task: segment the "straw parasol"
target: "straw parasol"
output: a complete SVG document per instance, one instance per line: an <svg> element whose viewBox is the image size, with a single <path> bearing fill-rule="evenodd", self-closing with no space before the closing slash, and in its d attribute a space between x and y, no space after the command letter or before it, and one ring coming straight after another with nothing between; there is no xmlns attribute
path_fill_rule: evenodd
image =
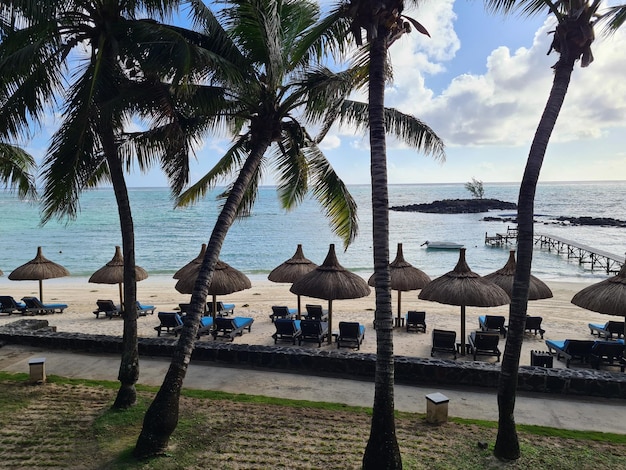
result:
<svg viewBox="0 0 626 470"><path fill-rule="evenodd" d="M270 281L280 283L293 283L316 268L318 265L303 256L302 244L298 244L295 254L290 258L275 268L269 273L268 278ZM297 300L298 318L301 318L301 297L298 293Z"/></svg>
<svg viewBox="0 0 626 470"><path fill-rule="evenodd" d="M596 312L625 318L625 339L626 337L626 263L624 263L617 275L603 281L590 285L574 295L571 302L580 307Z"/></svg>
<svg viewBox="0 0 626 470"><path fill-rule="evenodd" d="M222 261L218 260L215 267L211 283L208 288L208 293L212 295L213 313L213 317L216 317L217 307L217 302L216 297L219 295L225 295L247 289L251 287L251 283L249 278L245 274ZM194 263L184 272L185 277L181 277L175 285L176 290L183 294L192 294L197 277L201 267L201 263Z"/></svg>
<svg viewBox="0 0 626 470"><path fill-rule="evenodd" d="M425 273L419 269L414 267L404 259L403 254L402 243L398 243L396 259L389 264L391 281L390 286L392 290L398 290L398 308L396 326L399 326L401 321L401 292L406 291L419 290L431 281L430 277ZM375 287L375 273L367 280L370 286Z"/></svg>
<svg viewBox="0 0 626 470"><path fill-rule="evenodd" d="M88 282L92 283L107 284L119 284L119 289L121 311L124 310L123 297L124 267L124 261L120 246L116 246L114 256L106 265L99 269L90 276ZM142 268L136 265L135 267L136 279L137 282L144 280L148 277L148 273Z"/></svg>
<svg viewBox="0 0 626 470"><path fill-rule="evenodd" d="M64 267L45 258L42 253L42 248L38 247L36 257L28 262L18 267L11 272L8 277L11 280L35 280L39 281L39 298L43 303L43 290L42 288L43 280L68 276L70 275L69 271Z"/></svg>
<svg viewBox="0 0 626 470"><path fill-rule="evenodd" d="M483 276L483 279L494 283L499 286L511 297L516 266L515 254L515 250L510 250L509 258L504 267L490 274ZM531 274L529 287L528 300L536 300L552 298L553 294L550 288L542 281Z"/></svg>
<svg viewBox="0 0 626 470"><path fill-rule="evenodd" d="M483 307L490 307L508 304L511 300L504 290L492 282L486 281L470 269L465 258L465 248L461 248L458 262L453 270L432 281L421 290L418 299L428 300L450 305L456 305L461 307L461 354L465 355L466 336L465 332L466 314L466 306Z"/></svg>
<svg viewBox="0 0 626 470"><path fill-rule="evenodd" d="M290 291L295 294L316 298L328 300L328 320L329 324L328 333L328 343L332 342L332 304L333 300L360 298L369 295L370 289L365 280L357 275L350 272L340 265L336 257L334 244L330 244L329 251L322 265L302 277L291 286Z"/></svg>
<svg viewBox="0 0 626 470"><path fill-rule="evenodd" d="M203 243L199 255L177 271L173 276L174 279L181 279L187 277L187 273L191 270L192 272L196 265L200 265L202 263L207 247L206 243Z"/></svg>

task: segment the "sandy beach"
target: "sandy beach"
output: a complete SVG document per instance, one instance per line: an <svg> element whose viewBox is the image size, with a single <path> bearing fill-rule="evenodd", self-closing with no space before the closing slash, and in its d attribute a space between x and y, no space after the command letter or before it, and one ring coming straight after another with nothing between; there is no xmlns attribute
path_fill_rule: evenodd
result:
<svg viewBox="0 0 626 470"><path fill-rule="evenodd" d="M98 299L110 299L119 304L118 285L88 284L86 279L63 278L44 281L44 303L64 303L69 305L63 314L38 315L37 318L44 318L59 331L122 336L122 320L118 318L108 319L101 316L97 320L93 313ZM555 296L550 299L529 302L528 314L543 316L544 339L592 339L587 323L603 323L616 318L581 309L570 302L573 295L589 284L562 282L547 282ZM235 315L255 318L252 331L236 338L234 342L263 345L274 345L272 335L275 329L269 317L272 305L286 305L292 308L297 308L297 297L289 292L290 284L278 284L265 280L253 280L251 289L218 298L224 302L236 304ZM460 307L419 300L417 291L402 293L402 314L409 310L426 310L427 333L406 332L404 328L394 328L394 354L404 356L430 357L432 328L455 330L460 339ZM376 351L375 331L373 325L375 299L373 290L368 297L352 300L338 300L333 302L333 330L337 330L339 320L358 321L366 326L366 335L360 351L371 353ZM175 311L180 303L188 302L190 296L180 294L174 288L175 281L168 277L149 277L138 284L138 297L142 304L154 305L157 311ZM11 282L5 278L0 279L0 289L4 295L11 295L17 300L30 295L39 296L37 281ZM491 308L467 307L466 333L479 329L479 315L503 315L508 318L508 305ZM530 364L530 350L548 351L539 335L526 334L521 359L522 366ZM155 313L138 319L138 334L143 337L157 336L154 327L160 323ZM302 297L301 302L303 311L306 303L320 304L327 308L327 301ZM23 318L18 314L0 316L0 325ZM397 315L397 292L392 293L394 315ZM495 362L496 357L478 356L479 360ZM301 348L316 348L318 344L304 343ZM565 367L564 362L554 360L554 367ZM210 336L203 336L201 341L214 341ZM505 340L501 337L500 348L504 352ZM456 360L472 360L471 356L460 357ZM337 348L334 343L322 348ZM293 348L290 343L278 342Z"/></svg>

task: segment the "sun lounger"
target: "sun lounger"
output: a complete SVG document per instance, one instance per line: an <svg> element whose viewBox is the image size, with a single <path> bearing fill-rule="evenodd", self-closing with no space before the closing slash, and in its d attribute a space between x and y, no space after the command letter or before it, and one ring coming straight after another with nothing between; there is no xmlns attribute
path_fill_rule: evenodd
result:
<svg viewBox="0 0 626 470"><path fill-rule="evenodd" d="M251 326L254 320L253 318L245 317L215 317L215 327L212 331L213 338L217 339L218 337L229 338L232 342L236 336L241 336L246 328L249 331L251 331Z"/></svg>
<svg viewBox="0 0 626 470"><path fill-rule="evenodd" d="M311 320L305 319L300 322L302 333L298 338L299 345L306 341L311 342L317 342L319 348L328 334L328 322L324 322L317 320Z"/></svg>
<svg viewBox="0 0 626 470"><path fill-rule="evenodd" d="M116 306L112 300L97 300L97 309L93 311L98 319L100 314L104 314L107 318L111 319L114 316L120 316L122 312L118 306Z"/></svg>
<svg viewBox="0 0 626 470"><path fill-rule="evenodd" d="M25 304L24 313L29 314L42 314L61 313L69 306L66 304L44 304L36 297L23 297L22 300Z"/></svg>
<svg viewBox="0 0 626 470"><path fill-rule="evenodd" d="M530 332L528 333L534 332L535 337L539 333L542 340L545 330L541 328L542 320L542 316L526 316L525 331Z"/></svg>
<svg viewBox="0 0 626 470"><path fill-rule="evenodd" d="M455 360L457 356L456 345L456 332L449 330L433 329L432 334L432 338L431 357L433 357L435 352L441 352L446 353L453 354Z"/></svg>
<svg viewBox="0 0 626 470"><path fill-rule="evenodd" d="M280 318L277 318L274 323L276 330L272 336L275 345L279 340L284 341L291 341L295 345L296 341L301 335L302 333L300 320L296 320Z"/></svg>
<svg viewBox="0 0 626 470"><path fill-rule="evenodd" d="M197 339L200 339L201 336L207 334L211 334L213 329L214 323L212 316L202 316L200 319L200 323L199 328L197 334Z"/></svg>
<svg viewBox="0 0 626 470"><path fill-rule="evenodd" d="M281 318L294 319L297 314L297 309L291 309L286 306L272 306L272 312L273 312L270 316L271 321L274 322L277 318Z"/></svg>
<svg viewBox="0 0 626 470"><path fill-rule="evenodd" d="M159 312L158 316L160 324L154 328L157 332L157 336L161 336L161 334L165 329L165 333L170 334L177 336L182 328L183 324L182 318L178 312Z"/></svg>
<svg viewBox="0 0 626 470"><path fill-rule="evenodd" d="M328 317L328 311L324 309L321 305L307 304L306 303L305 307L307 311L306 316L306 320L318 320L323 322L327 321Z"/></svg>
<svg viewBox="0 0 626 470"><path fill-rule="evenodd" d="M340 348L343 346L351 346L359 349L364 339L365 333L365 326L357 322L347 322L339 322L339 333L337 337L337 347Z"/></svg>
<svg viewBox="0 0 626 470"><path fill-rule="evenodd" d="M477 331L473 331L468 337L470 353L473 354L473 359L476 360L478 355L497 356L497 361L500 361L501 352L498 347L499 340L500 338L499 333L495 332Z"/></svg>
<svg viewBox="0 0 626 470"><path fill-rule="evenodd" d="M589 356L589 363L596 369L600 369L600 365L604 364L609 365L619 365L623 373L624 369L624 365L622 361L624 354L624 340L618 340L616 341L595 341L591 349L591 352Z"/></svg>
<svg viewBox="0 0 626 470"><path fill-rule="evenodd" d="M624 322L614 321L609 321L604 324L595 324L589 323L588 326L592 335L597 334L601 338L612 339L614 334L617 339L624 337Z"/></svg>
<svg viewBox="0 0 626 470"><path fill-rule="evenodd" d="M24 303L16 301L12 296L0 296L0 313L8 313L9 315L15 313L24 313L26 306Z"/></svg>
<svg viewBox="0 0 626 470"><path fill-rule="evenodd" d="M480 329L484 332L491 332L496 331L504 337L506 337L506 329L504 325L505 321L505 316L484 315L479 317L479 325Z"/></svg>
<svg viewBox="0 0 626 470"><path fill-rule="evenodd" d="M426 334L426 324L425 319L426 311L408 311L405 322L406 322L406 331L408 332L412 330L417 332L422 331Z"/></svg>
<svg viewBox="0 0 626 470"><path fill-rule="evenodd" d="M235 304L225 304L222 302L217 302L216 309L216 314L219 316L226 316L230 314L234 314ZM212 316L213 306L213 302L207 302L207 314Z"/></svg>
<svg viewBox="0 0 626 470"><path fill-rule="evenodd" d="M550 353L555 354L558 361L563 357L566 361L566 367L569 367L572 360L578 360L581 362L588 362L594 342L595 341L581 340L573 340L567 339L563 341L546 340L545 342Z"/></svg>
<svg viewBox="0 0 626 470"><path fill-rule="evenodd" d="M145 316L148 314L153 314L156 307L152 305L142 305L139 300L136 302L137 306L137 314L140 316Z"/></svg>

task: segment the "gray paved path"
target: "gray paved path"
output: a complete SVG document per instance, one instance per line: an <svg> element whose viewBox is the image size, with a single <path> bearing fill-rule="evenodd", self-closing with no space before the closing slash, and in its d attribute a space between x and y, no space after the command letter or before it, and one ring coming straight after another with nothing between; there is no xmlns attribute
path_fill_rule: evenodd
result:
<svg viewBox="0 0 626 470"><path fill-rule="evenodd" d="M349 405L372 407L374 387L372 382L355 380L321 377L298 374L217 366L207 363L191 362L185 381L185 388L201 389L306 400L343 403ZM594 398L572 398L555 395L519 393L516 402L516 419L517 423L543 425L567 429L602 431L626 434L626 400ZM21 346L8 345L0 349L0 371L29 373L29 359L46 357L45 367L47 375L116 381L120 360L118 355L77 353ZM489 389L455 389L431 386L418 387L414 386L395 385L395 408L402 411L426 413L426 395L435 392L441 392L449 398L449 416L497 420L496 391ZM162 358L140 357L140 384L160 386L169 365L169 360Z"/></svg>

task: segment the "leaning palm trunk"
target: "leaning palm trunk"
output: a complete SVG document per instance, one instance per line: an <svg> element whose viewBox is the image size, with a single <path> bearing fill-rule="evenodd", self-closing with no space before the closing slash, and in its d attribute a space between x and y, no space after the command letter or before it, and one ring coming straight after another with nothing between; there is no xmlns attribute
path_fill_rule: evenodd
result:
<svg viewBox="0 0 626 470"><path fill-rule="evenodd" d="M519 363L526 318L533 249L534 219L534 202L537 183L548 143L565 98L576 58L571 54L563 54L555 67L553 85L545 108L534 137L530 150L518 197L518 230L517 261L509 314L509 327L501 367L498 389L498 398L499 418L497 438L493 454L500 459L511 460L520 458L520 448L515 426L514 413Z"/></svg>
<svg viewBox="0 0 626 470"><path fill-rule="evenodd" d="M124 284L123 341L122 345L123 349L118 378L121 385L112 408L123 409L133 406L136 402L136 390L135 385L139 376L139 365L137 320L136 297L136 281L134 235L134 229L127 187L125 181L122 165L118 157L112 129L102 129L102 144L109 168L117 204L121 228L124 264Z"/></svg>
<svg viewBox="0 0 626 470"><path fill-rule="evenodd" d="M370 434L363 458L363 468L375 470L388 469L402 469L402 461L395 431L394 404L394 388L393 334L389 262L389 215L384 114L384 75L386 55L386 37L382 34L370 42L369 118L370 128L373 234L374 266L376 285L376 340L377 348L375 382L375 393Z"/></svg>
<svg viewBox="0 0 626 470"><path fill-rule="evenodd" d="M180 393L194 346L200 319L208 295L208 291L224 240L229 229L235 220L240 203L260 164L263 156L272 141L269 136L255 147L247 159L235 182L214 226L192 295L190 309L186 319L169 368L162 385L145 415L142 430L132 454L138 458L145 458L165 453L171 435L176 428L178 422Z"/></svg>

